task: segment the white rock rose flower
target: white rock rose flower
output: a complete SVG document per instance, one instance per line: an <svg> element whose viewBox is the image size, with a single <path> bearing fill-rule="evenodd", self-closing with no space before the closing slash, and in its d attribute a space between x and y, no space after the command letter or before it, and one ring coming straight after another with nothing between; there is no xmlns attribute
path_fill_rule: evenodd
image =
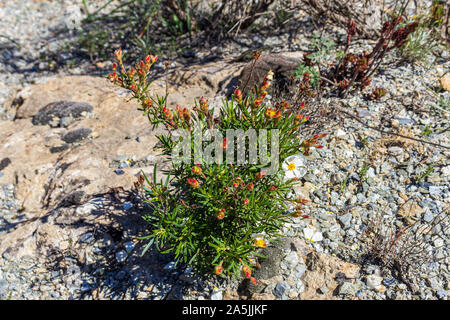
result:
<svg viewBox="0 0 450 320"><path fill-rule="evenodd" d="M311 242L318 242L323 240L323 236L322 236L321 232L317 231L316 232L312 229L308 228L305 228L303 231L306 239Z"/></svg>
<svg viewBox="0 0 450 320"><path fill-rule="evenodd" d="M282 169L284 170L286 179L300 178L304 176L307 172L307 168L306 165L307 161L303 155L304 154L297 154L286 158L282 165Z"/></svg>

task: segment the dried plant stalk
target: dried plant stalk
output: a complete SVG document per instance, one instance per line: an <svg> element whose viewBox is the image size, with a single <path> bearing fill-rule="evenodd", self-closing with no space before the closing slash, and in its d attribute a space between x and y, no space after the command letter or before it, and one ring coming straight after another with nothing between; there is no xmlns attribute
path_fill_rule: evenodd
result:
<svg viewBox="0 0 450 320"><path fill-rule="evenodd" d="M366 249L365 256L384 267L388 268L404 282L410 288L413 293L417 292L417 288L410 280L414 278L419 272L422 266L427 263L437 262L443 259L436 260L434 257L436 251L444 247L447 240L446 233L450 226L448 211L439 214L429 223L423 224L420 219L413 224L400 227L395 224L395 216L384 216L380 213L376 214L370 219L366 228L360 239L364 244ZM445 243L441 246L433 249L432 241L438 237L442 238ZM449 258L445 255L444 259ZM408 204L408 200L404 205Z"/></svg>

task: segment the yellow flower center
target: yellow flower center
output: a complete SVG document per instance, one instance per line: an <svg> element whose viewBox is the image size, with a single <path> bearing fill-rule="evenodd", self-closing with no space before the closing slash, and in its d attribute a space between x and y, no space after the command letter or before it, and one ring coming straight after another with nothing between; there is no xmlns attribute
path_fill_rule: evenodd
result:
<svg viewBox="0 0 450 320"><path fill-rule="evenodd" d="M288 170L291 171L295 169L295 164L293 163L289 163L288 166Z"/></svg>
<svg viewBox="0 0 450 320"><path fill-rule="evenodd" d="M255 246L260 247L266 247L266 243L265 243L264 239L257 239L254 243Z"/></svg>

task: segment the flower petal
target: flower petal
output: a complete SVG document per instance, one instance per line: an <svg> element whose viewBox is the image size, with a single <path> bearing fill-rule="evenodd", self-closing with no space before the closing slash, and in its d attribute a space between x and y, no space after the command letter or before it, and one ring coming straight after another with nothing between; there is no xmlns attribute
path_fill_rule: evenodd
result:
<svg viewBox="0 0 450 320"><path fill-rule="evenodd" d="M309 228L307 228L303 229L303 230L305 237L305 238L309 239L313 239L312 238L314 234L314 231L313 230Z"/></svg>
<svg viewBox="0 0 450 320"><path fill-rule="evenodd" d="M314 242L318 242L323 240L323 236L322 236L321 232L316 232L311 239Z"/></svg>

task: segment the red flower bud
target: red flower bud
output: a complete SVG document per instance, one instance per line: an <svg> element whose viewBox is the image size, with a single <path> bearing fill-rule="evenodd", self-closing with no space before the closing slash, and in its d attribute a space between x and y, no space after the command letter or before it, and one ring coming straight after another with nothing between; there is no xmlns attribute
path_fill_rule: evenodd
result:
<svg viewBox="0 0 450 320"><path fill-rule="evenodd" d="M200 186L198 181L194 178L190 179L192 178L187 178L187 181L189 185L190 183L191 187L195 188L199 188Z"/></svg>
<svg viewBox="0 0 450 320"><path fill-rule="evenodd" d="M217 265L215 267L215 273L216 275L220 275L223 271L223 268L221 264Z"/></svg>
<svg viewBox="0 0 450 320"><path fill-rule="evenodd" d="M242 93L239 89L238 87L235 92L236 101L240 103L242 100Z"/></svg>
<svg viewBox="0 0 450 320"><path fill-rule="evenodd" d="M208 104L204 97L202 96L200 100L200 108L205 114L208 110Z"/></svg>

